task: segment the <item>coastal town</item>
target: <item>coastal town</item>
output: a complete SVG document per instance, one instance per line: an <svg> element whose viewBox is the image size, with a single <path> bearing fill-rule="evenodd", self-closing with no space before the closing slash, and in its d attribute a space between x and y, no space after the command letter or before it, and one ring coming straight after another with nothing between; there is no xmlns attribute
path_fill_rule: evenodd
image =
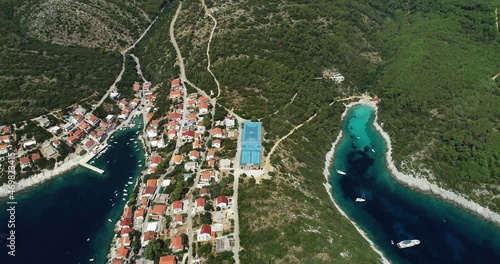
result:
<svg viewBox="0 0 500 264"><path fill-rule="evenodd" d="M121 217L115 227L116 234L108 257L113 264L124 263L154 263L153 259L159 259L159 263L205 263L218 260L233 259L238 242L237 209L237 179L262 174L260 141L262 136L260 122L247 122L216 105L214 100L205 95L195 91L189 92L179 77L172 80L167 99L169 103L168 111L156 119L152 119L155 115L154 111L147 113L144 140L151 151L148 160L148 165L137 184Z"/></svg>
<svg viewBox="0 0 500 264"><path fill-rule="evenodd" d="M263 172L261 139L262 127L260 122L249 122L220 106L202 91L189 91L180 78L172 79L168 91L158 94L166 94L166 98L159 98L149 82L137 83L132 86L134 98L122 98L116 90L108 94L120 111L107 113L104 118L97 117L93 112L98 106L94 105L90 112L78 104L66 115L50 113L25 122L2 127L1 145L2 169L6 170L7 155L15 153L18 161L16 166L20 175L32 176L36 173L53 172L59 168L67 170L79 165L102 174L103 170L92 165L94 157L98 157L105 151L114 132L136 126L134 118L143 117L145 125L139 133L143 143L147 164L128 199L122 215L115 226L115 232L108 257L110 263L152 263L158 258L161 264L172 263L205 263L215 260L233 260L233 256L239 254L239 237L237 197L238 181L262 176ZM160 99L167 104L158 108ZM29 132L36 129L36 135Z"/></svg>

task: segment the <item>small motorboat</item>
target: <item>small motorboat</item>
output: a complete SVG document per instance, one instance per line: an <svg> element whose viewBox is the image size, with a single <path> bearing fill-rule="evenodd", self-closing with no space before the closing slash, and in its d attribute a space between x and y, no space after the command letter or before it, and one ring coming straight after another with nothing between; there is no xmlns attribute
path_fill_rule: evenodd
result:
<svg viewBox="0 0 500 264"><path fill-rule="evenodd" d="M337 173L342 175L346 175L346 172L342 171L343 170L336 169L336 171Z"/></svg>
<svg viewBox="0 0 500 264"><path fill-rule="evenodd" d="M109 220L107 221L111 223L113 221L111 219L107 219Z"/></svg>

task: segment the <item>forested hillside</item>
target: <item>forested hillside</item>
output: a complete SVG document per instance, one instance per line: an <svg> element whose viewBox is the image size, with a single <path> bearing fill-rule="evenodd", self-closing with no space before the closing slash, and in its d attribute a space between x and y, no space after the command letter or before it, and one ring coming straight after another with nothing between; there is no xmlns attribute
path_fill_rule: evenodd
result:
<svg viewBox="0 0 500 264"><path fill-rule="evenodd" d="M381 46L382 54L385 60L379 71L378 81L371 90L382 97L380 113L380 120L392 138L395 158L410 168L418 171L420 167L430 169L437 182L467 195L495 211L500 212L500 132L500 79L491 80L500 70L500 34L495 23L495 9L500 7L500 1L463 1L459 0L431 1L412 1L398 9L392 10L389 5L376 7L392 16L385 20L383 33L379 36L385 45Z"/></svg>
<svg viewBox="0 0 500 264"><path fill-rule="evenodd" d="M118 51L131 44L159 12L163 0L127 1L84 0L78 1L48 0L41 1L25 0L0 0L0 94L0 124L7 124L33 117L57 108L64 108L76 102L98 100L115 79L121 69L121 57Z"/></svg>

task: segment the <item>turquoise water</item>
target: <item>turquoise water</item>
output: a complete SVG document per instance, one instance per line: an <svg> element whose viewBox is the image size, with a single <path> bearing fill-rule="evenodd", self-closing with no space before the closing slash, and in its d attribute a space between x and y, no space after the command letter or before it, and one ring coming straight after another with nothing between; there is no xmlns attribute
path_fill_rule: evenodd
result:
<svg viewBox="0 0 500 264"><path fill-rule="evenodd" d="M17 263L58 264L89 263L89 259L94 259L94 263L104 263L109 249L109 244L113 236L114 223L119 219L126 201L121 200L125 197L128 202L128 196L122 196L125 188L130 194L133 189L133 184L127 184L130 180L134 183L142 168L137 166L144 163L144 157L140 140L136 144L131 138L137 139L136 132L139 126L134 128L121 131L114 134L114 139L108 141L111 145L101 157L96 159L94 165L105 170L104 174L98 174L86 169L78 168L32 189L27 192L16 195L16 256L12 257L7 254L5 235L0 238L0 263L4 264ZM8 218L6 201L2 201L0 205L0 233L5 234L9 232L7 225ZM142 118L135 119L142 127ZM109 223L108 218L114 222Z"/></svg>
<svg viewBox="0 0 500 264"><path fill-rule="evenodd" d="M343 122L343 130L344 136L336 150L331 180L333 195L335 199L346 213L360 226L391 261L395 263L500 263L500 228L447 203L428 195L422 194L405 187L395 181L386 170L384 154L386 150L384 140L372 125L374 117L374 109L366 104L351 108ZM391 241L398 242L405 239L421 239L421 244L415 247L404 249L398 249ZM366 203L355 203L356 197L365 197ZM335 169L346 171L347 175L336 174Z"/></svg>

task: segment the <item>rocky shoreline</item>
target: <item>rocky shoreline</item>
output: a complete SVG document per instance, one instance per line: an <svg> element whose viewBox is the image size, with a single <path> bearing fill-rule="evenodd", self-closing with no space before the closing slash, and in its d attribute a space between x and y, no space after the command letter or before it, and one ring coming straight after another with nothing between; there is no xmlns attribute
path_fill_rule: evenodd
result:
<svg viewBox="0 0 500 264"><path fill-rule="evenodd" d="M59 166L51 170L46 170L42 172L23 179L15 183L16 188L15 189L14 194L16 194L27 189L41 184L66 172L75 168L79 165L78 160L72 159L71 158L66 162L65 162ZM0 198L4 198L9 196L10 192L9 185L4 183L0 188Z"/></svg>
<svg viewBox="0 0 500 264"><path fill-rule="evenodd" d="M378 110L377 106L373 104L368 104L375 108L375 118L373 124L378 132L381 134L385 141L387 149L385 155L387 168L393 177L399 182L415 190L427 193L431 193L439 198L455 205L491 222L500 227L500 215L488 209L473 201L469 200L463 196L454 192L442 188L432 183L422 176L418 178L411 175L404 174L397 169L392 159L392 148L389 135L387 134L377 122L378 116Z"/></svg>

